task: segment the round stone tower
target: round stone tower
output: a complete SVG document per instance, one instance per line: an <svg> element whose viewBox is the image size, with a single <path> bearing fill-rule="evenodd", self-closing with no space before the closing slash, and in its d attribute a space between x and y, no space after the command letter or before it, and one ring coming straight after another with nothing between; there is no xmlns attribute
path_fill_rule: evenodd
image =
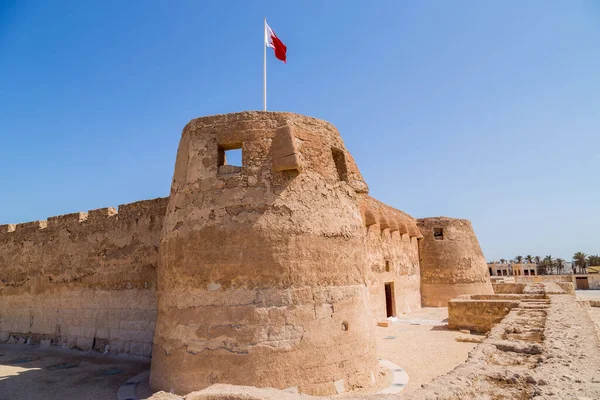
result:
<svg viewBox="0 0 600 400"><path fill-rule="evenodd" d="M423 236L419 243L421 274L421 294L423 306L446 306L449 300L463 294L493 294L487 264L470 222L469 220L443 217L418 219L417 224Z"/></svg>
<svg viewBox="0 0 600 400"><path fill-rule="evenodd" d="M219 383L286 389L292 387L309 394L328 395L372 384L377 365L365 277L364 229L356 193L366 193L368 189L336 129L327 122L291 113L244 112L194 119L184 128L177 155L174 175L161 238L158 272L158 312L151 368L152 389L185 393ZM230 150L241 150L241 165L231 165Z"/></svg>

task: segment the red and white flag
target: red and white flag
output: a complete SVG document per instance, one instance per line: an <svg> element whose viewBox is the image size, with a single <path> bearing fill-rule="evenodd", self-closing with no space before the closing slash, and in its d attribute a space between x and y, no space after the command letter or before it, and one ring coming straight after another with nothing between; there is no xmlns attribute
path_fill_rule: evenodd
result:
<svg viewBox="0 0 600 400"><path fill-rule="evenodd" d="M265 21L265 45L274 49L274 53L276 58L286 63L286 54L287 48L270 27Z"/></svg>

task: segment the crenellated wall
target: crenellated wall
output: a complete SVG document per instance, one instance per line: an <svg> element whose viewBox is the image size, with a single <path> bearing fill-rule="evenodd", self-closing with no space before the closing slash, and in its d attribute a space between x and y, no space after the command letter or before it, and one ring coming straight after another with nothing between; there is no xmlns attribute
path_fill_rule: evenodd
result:
<svg viewBox="0 0 600 400"><path fill-rule="evenodd" d="M54 344L65 344L70 347L104 350L107 343L111 352L125 352L141 355L150 355L156 315L156 271L160 234L168 198L159 198L119 206L118 211L111 207L53 217L46 220L12 225L0 225L0 340L17 341L21 338L31 338L33 342L50 338Z"/></svg>
<svg viewBox="0 0 600 400"><path fill-rule="evenodd" d="M418 249L418 241L422 237L416 226L416 220L407 214L391 207L367 195L363 195L360 205L365 226L366 256L371 312L376 321L385 320L388 316L386 301L385 285L390 284L393 292L392 305L392 314L397 315L419 310L421 306L420 281L420 271Z"/></svg>
<svg viewBox="0 0 600 400"><path fill-rule="evenodd" d="M220 383L289 388L310 394L327 395L373 385L378 374L373 331L377 320L417 310L423 305L445 305L449 297L464 293L492 293L485 262L469 221L440 218L417 220L368 196L368 187L336 128L328 122L292 113L246 112L192 119L183 130L169 197L71 214L15 225L0 225L0 342L51 339L54 345L153 356L150 380L152 388L183 393ZM242 166L227 164L228 150L242 149ZM434 239L432 228L443 227L446 241Z"/></svg>

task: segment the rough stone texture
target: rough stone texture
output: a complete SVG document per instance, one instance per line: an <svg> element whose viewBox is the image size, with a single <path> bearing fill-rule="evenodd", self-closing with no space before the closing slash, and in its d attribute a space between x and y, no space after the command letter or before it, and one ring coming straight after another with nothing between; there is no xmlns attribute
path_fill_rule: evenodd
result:
<svg viewBox="0 0 600 400"><path fill-rule="evenodd" d="M170 198L161 240L158 285L158 314L152 361L151 384L152 389L183 393L221 383L281 388L297 387L301 393L336 394L335 382L343 378L346 390L371 385L377 366L374 349L373 326L368 300L365 230L359 206L359 191L366 188L357 168L348 156L337 130L326 122L290 113L246 112L192 120L184 129L178 151ZM275 171L285 162L274 165L272 140L283 129L293 134L302 170ZM218 173L219 148L242 146L242 166L240 173L226 176Z"/></svg>
<svg viewBox="0 0 600 400"><path fill-rule="evenodd" d="M448 329L467 329L473 332L484 333L488 332L492 327L503 319L509 312L513 308L518 307L520 303L520 299L473 299L468 296L467 299L460 298L451 300L448 304L449 319L448 324Z"/></svg>
<svg viewBox="0 0 600 400"><path fill-rule="evenodd" d="M563 290L567 293L571 295L575 295L576 294L574 284L569 282L557 282L556 284Z"/></svg>
<svg viewBox="0 0 600 400"><path fill-rule="evenodd" d="M493 283L492 286L495 294L518 294L523 293L523 289L527 285L522 283L517 284L513 283L496 283L498 284Z"/></svg>
<svg viewBox="0 0 600 400"><path fill-rule="evenodd" d="M424 238L420 242L421 285L422 306L446 306L449 300L463 294L494 294L490 281L488 267L470 222L468 220L443 217L418 219L417 224ZM442 229L444 238L440 240L433 236L436 229Z"/></svg>
<svg viewBox="0 0 600 400"><path fill-rule="evenodd" d="M362 196L360 204L366 231L366 258L370 296L371 311L377 322L387 318L386 309L386 301L384 285L388 283L393 283L393 306L395 315L416 311L421 307L420 284L420 271L418 255L418 242L420 235L411 235L408 230L409 225L413 227L413 232L418 233L414 219L408 215L367 196Z"/></svg>
<svg viewBox="0 0 600 400"><path fill-rule="evenodd" d="M402 398L408 400L442 400L501 399L514 400L531 399L600 399L600 379L596 378L600 365L600 341L597 335L597 329L586 308L580 307L573 296L563 293L559 295L561 289L550 283L527 290L543 295L541 299L526 298L489 332L487 336L470 354L466 362L445 375L438 377L420 389L401 395L377 395L355 396L350 395L345 399L388 400ZM268 389L261 389L224 385L216 385L205 390L190 394L184 397L155 395L151 399L255 400L311 400L324 399Z"/></svg>
<svg viewBox="0 0 600 400"><path fill-rule="evenodd" d="M424 388L406 397L407 399L444 400L473 399L600 399L600 379L595 378L600 367L600 343L595 326L586 309L578 305L574 297L565 293L557 286L549 282L533 288L529 292L547 293L547 299L534 299L524 300L490 331L486 339L470 355L466 363L458 367L448 375L438 378Z"/></svg>
<svg viewBox="0 0 600 400"><path fill-rule="evenodd" d="M156 199L119 206L119 214L113 209L92 210L88 213L77 213L54 217L42 222L19 224L13 229L0 230L0 331L37 342L50 339L54 343L89 350L95 341L106 340L110 345L111 351L150 355L156 314L155 282L159 240L167 199Z"/></svg>

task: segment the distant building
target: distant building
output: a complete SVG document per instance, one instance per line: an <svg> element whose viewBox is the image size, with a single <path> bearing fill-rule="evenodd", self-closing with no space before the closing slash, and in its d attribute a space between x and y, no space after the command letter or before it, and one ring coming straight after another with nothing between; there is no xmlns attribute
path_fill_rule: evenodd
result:
<svg viewBox="0 0 600 400"><path fill-rule="evenodd" d="M538 269L537 264L526 264L492 263L488 263L488 268L490 276L523 276L538 275Z"/></svg>
<svg viewBox="0 0 600 400"><path fill-rule="evenodd" d="M490 276L512 276L513 272L511 264L505 263L504 264L500 263L488 263L488 268Z"/></svg>
<svg viewBox="0 0 600 400"><path fill-rule="evenodd" d="M513 272L515 276L525 276L538 275L538 268L537 264L532 263L528 264L512 264L512 266Z"/></svg>

